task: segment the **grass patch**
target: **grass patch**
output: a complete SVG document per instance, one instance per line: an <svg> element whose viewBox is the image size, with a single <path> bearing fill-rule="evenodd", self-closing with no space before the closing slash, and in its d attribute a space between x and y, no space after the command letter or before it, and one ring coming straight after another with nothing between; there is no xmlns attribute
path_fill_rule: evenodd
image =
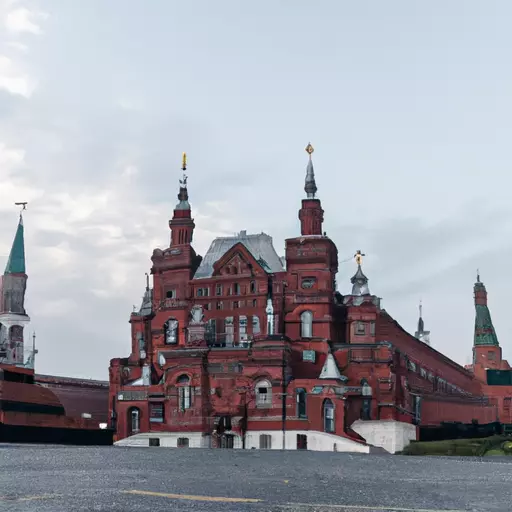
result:
<svg viewBox="0 0 512 512"><path fill-rule="evenodd" d="M498 453L489 453L492 452L500 452L499 455L512 455L507 449L511 442L510 437L500 436L492 436L492 437L477 439L463 439L425 442L414 441L401 452L402 455L431 456L471 456L498 455Z"/></svg>

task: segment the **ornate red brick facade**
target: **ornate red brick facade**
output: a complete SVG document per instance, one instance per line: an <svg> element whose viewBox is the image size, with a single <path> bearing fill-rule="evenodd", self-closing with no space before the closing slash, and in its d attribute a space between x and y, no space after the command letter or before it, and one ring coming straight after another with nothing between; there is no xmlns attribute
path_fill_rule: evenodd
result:
<svg viewBox="0 0 512 512"><path fill-rule="evenodd" d="M153 287L148 283L140 311L131 314L132 338L131 354L126 358L110 361L110 403L111 425L116 428L118 441L137 434L175 446L237 446L251 448L298 448L359 450L363 441L384 446L387 441L378 440L378 428L407 428L409 439L415 436L415 425L437 425L442 421L496 421L499 408L482 393L482 380L404 330L381 306L379 298L371 294L361 265L363 254L356 252L357 271L352 279L352 293L342 296L336 289L338 254L335 243L322 232L323 211L318 197L310 148L304 198L299 213L301 234L286 241L285 259L279 259L267 234L248 235L244 231L234 237L216 239L203 259L192 248L194 224L188 199L187 178L184 174L170 227L170 247L152 252Z"/></svg>

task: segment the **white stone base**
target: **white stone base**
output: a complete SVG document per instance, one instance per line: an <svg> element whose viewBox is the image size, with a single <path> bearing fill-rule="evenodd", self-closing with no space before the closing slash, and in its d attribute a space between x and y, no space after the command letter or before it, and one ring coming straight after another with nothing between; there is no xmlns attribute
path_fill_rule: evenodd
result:
<svg viewBox="0 0 512 512"><path fill-rule="evenodd" d="M412 441L417 439L417 431L416 426L408 423L391 420L375 420L369 421L357 420L351 425L351 429L363 437L368 444L383 448L388 452L393 454L403 450Z"/></svg>
<svg viewBox="0 0 512 512"><path fill-rule="evenodd" d="M330 451L358 453L370 453L370 446L339 436L323 432L303 430L305 431L287 431L284 448L288 450L297 450L297 434L307 435L307 449L314 451ZM158 432L137 434L116 442L115 446L128 446L149 447L149 438L156 438L160 439L160 447L177 447L178 438L189 438L189 448L210 448L210 438L199 432L186 432L178 433ZM251 431L247 432L245 440L246 449L260 449L260 435L268 435L271 439L269 449L283 449L283 436L281 431L269 430L267 431ZM235 441L235 448L242 448L242 442L238 437Z"/></svg>

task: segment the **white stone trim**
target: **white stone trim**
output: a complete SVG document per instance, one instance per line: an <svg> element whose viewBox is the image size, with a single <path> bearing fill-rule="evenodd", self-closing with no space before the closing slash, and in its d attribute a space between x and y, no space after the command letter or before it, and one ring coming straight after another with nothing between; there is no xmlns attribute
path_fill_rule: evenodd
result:
<svg viewBox="0 0 512 512"><path fill-rule="evenodd" d="M363 437L368 444L383 448L388 452L393 454L402 450L409 445L411 441L417 439L417 431L416 426L408 423L391 420L373 420L369 421L357 420L351 425L351 429Z"/></svg>
<svg viewBox="0 0 512 512"><path fill-rule="evenodd" d="M313 451L330 451L358 453L370 453L370 445L351 440L344 437L317 431L305 430L292 430L285 433L285 450L297 450L297 434L307 435L307 449ZM189 448L208 448L210 444L210 437L200 432L153 432L137 434L113 443L118 446L149 447L149 438L160 438L160 447L177 447L177 439L185 437L189 439ZM246 449L259 449L260 443L260 435L269 435L271 439L271 449L283 449L283 436L280 430L262 430L260 431L250 431L246 433L245 440ZM241 448L242 443L235 442L235 449Z"/></svg>

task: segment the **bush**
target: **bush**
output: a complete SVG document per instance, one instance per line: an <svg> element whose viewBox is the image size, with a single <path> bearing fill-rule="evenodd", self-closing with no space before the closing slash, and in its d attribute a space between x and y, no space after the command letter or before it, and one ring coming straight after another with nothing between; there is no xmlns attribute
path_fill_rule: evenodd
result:
<svg viewBox="0 0 512 512"><path fill-rule="evenodd" d="M428 456L475 456L480 457L486 455L490 451L498 450L502 454L506 453L512 455L512 441L502 436L493 436L488 438L470 439L463 439L439 441L422 442L414 441L400 453L404 455ZM508 445L506 449L504 445Z"/></svg>

